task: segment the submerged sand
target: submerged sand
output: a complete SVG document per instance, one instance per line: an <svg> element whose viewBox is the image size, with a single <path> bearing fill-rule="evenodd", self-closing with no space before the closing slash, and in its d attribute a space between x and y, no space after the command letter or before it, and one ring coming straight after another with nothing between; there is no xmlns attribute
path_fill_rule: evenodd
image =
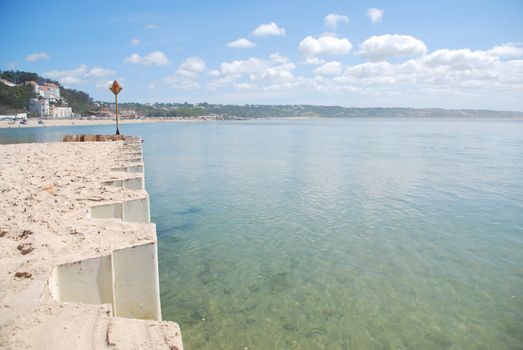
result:
<svg viewBox="0 0 523 350"><path fill-rule="evenodd" d="M17 144L0 146L0 348L13 349L97 349L182 348L178 324L170 322L146 321L112 317L107 305L92 305L58 302L50 299L47 287L48 276L56 265L105 254L114 249L156 239L154 226L149 224L131 223L115 220L95 220L87 218L88 207L101 201L131 199L146 195L144 191L127 189L101 185L102 181L124 177L131 174L111 172L111 167L122 165L123 142L109 142Z"/></svg>

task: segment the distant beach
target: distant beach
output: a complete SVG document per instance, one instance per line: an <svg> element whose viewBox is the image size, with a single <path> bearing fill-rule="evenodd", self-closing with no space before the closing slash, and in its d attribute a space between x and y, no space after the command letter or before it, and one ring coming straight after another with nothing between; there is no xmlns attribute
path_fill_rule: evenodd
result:
<svg viewBox="0 0 523 350"><path fill-rule="evenodd" d="M116 124L114 120L107 119L99 120L77 119L56 119L44 120L42 125L35 119L29 119L26 125L20 124L18 120L13 124L9 124L10 122L6 120L0 120L0 128L18 128L41 127L47 127L70 126L76 125L80 126L99 125L111 125ZM168 118L146 118L142 120L122 120L118 122L121 124L142 124L149 123L172 122L188 122L199 121L188 119L185 120Z"/></svg>

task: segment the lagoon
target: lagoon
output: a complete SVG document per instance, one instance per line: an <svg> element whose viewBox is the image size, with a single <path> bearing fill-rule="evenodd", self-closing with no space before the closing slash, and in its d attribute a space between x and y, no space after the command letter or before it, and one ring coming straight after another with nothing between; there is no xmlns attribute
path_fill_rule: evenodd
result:
<svg viewBox="0 0 523 350"><path fill-rule="evenodd" d="M268 120L258 121L121 125L121 132L144 137L145 184L151 198L152 221L157 224L163 318L180 322L186 349L510 349L523 347L523 120L512 119L367 119ZM71 133L112 133L112 126L0 130L0 142L58 141L60 135Z"/></svg>

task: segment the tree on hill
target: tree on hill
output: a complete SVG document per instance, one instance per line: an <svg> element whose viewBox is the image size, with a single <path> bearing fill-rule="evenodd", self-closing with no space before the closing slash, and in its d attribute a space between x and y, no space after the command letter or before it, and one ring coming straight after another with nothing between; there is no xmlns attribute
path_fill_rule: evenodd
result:
<svg viewBox="0 0 523 350"><path fill-rule="evenodd" d="M37 81L39 80L39 76L35 73L26 72L22 71L3 71L1 72L0 73L0 77L13 83L18 84L22 84L26 81Z"/></svg>
<svg viewBox="0 0 523 350"><path fill-rule="evenodd" d="M82 91L60 87L60 93L61 97L67 101L68 106L72 108L73 112L83 114L96 110L97 108L92 99L88 94Z"/></svg>
<svg viewBox="0 0 523 350"><path fill-rule="evenodd" d="M35 73L31 72L19 71L0 71L0 78L2 78L16 84L22 84L28 81L35 81L40 84L45 83L52 83L60 85L58 82L50 79L44 78Z"/></svg>
<svg viewBox="0 0 523 350"><path fill-rule="evenodd" d="M22 71L0 71L0 78L1 78L20 85L15 87L9 87L0 83L0 111L8 112L25 111L27 107L29 98L36 97L31 87L22 85L27 81L35 81L40 84L47 83L54 83L60 86L60 92L61 96L69 107L76 113L84 114L97 109L97 107L93 102L92 98L86 93L78 90L63 88L58 82L42 77L35 73Z"/></svg>
<svg viewBox="0 0 523 350"><path fill-rule="evenodd" d="M34 97L33 89L29 86L22 85L18 86L10 87L0 82L0 114L8 114L22 112L26 111L29 99L29 98Z"/></svg>

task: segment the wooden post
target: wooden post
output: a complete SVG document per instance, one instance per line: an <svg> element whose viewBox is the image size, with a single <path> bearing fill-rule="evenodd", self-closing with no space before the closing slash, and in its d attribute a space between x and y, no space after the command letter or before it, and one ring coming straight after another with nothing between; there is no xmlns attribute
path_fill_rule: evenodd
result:
<svg viewBox="0 0 523 350"><path fill-rule="evenodd" d="M115 96L115 100L116 120L116 135L120 135L119 129L119 125L118 108L118 102L117 95L118 97L117 93Z"/></svg>
<svg viewBox="0 0 523 350"><path fill-rule="evenodd" d="M118 101L117 97L119 92L123 89L121 85L115 80L109 88L114 94L115 96L115 105L116 125L116 135L120 135L119 128L118 106Z"/></svg>

